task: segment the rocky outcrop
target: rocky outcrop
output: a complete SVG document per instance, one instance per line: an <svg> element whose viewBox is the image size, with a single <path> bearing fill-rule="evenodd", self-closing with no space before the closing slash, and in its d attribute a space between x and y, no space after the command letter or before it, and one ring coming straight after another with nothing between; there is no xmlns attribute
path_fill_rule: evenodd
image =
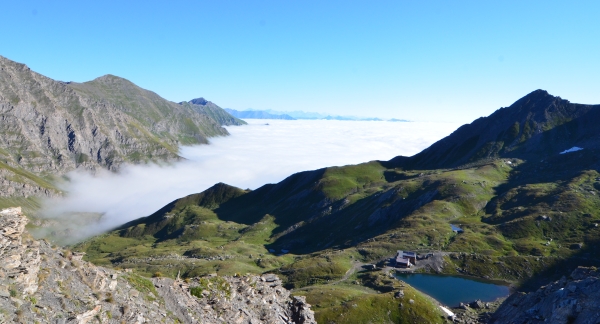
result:
<svg viewBox="0 0 600 324"><path fill-rule="evenodd" d="M568 278L564 277L559 280L530 293L516 293L510 296L501 306L494 315L492 322L497 324L506 323L518 324L523 323L567 323L578 324L597 323L600 318L600 272L593 268L578 267Z"/></svg>
<svg viewBox="0 0 600 324"><path fill-rule="evenodd" d="M49 184L45 185L36 182L34 179L21 176L16 176L15 172L7 169L0 169L0 198L7 197L20 197L27 198L31 196L42 197L54 197L59 195L60 191Z"/></svg>
<svg viewBox="0 0 600 324"><path fill-rule="evenodd" d="M23 294L33 294L38 290L37 277L40 266L40 254L39 250L40 242L29 239L23 241L23 233L28 220L22 215L20 208L11 208L0 211L0 280L13 282ZM0 290L6 292L8 286L4 286Z"/></svg>
<svg viewBox="0 0 600 324"><path fill-rule="evenodd" d="M83 255L53 247L46 240L34 241L25 230L27 219L18 207L0 211L0 310L0 322L35 323L189 323L315 323L314 314L303 297L291 297L289 291L283 288L278 277L274 275L221 277L217 275L184 280L164 278L145 278L127 270L117 270L98 267L81 259Z"/></svg>
<svg viewBox="0 0 600 324"><path fill-rule="evenodd" d="M244 276L225 277L211 276L191 279L186 282L164 278L154 280L158 293L168 304L177 303L169 306L175 310L179 310L178 316L186 323L249 323L315 323L314 314L303 297L291 297L289 292L281 286L281 281L277 276L268 274L261 276L248 275ZM180 305L185 305L193 309L193 312L182 312Z"/></svg>

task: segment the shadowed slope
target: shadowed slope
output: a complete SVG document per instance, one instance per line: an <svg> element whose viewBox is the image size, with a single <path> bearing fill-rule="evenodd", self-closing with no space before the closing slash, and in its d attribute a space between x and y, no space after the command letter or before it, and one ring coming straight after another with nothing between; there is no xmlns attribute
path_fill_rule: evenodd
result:
<svg viewBox="0 0 600 324"><path fill-rule="evenodd" d="M410 158L396 157L385 164L389 167L403 167L415 169L426 169L449 168L488 158L507 157L525 159L540 159L547 155L557 153L575 146L594 148L600 148L600 134L597 130L597 126L600 122L600 106L576 104L549 94L543 90L536 90L517 101L508 108L501 108L488 117L483 117L461 127L450 135Z"/></svg>

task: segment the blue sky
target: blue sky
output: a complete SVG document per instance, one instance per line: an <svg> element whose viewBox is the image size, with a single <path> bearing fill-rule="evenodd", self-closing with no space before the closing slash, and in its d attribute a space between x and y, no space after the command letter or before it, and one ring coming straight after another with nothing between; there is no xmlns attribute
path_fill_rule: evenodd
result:
<svg viewBox="0 0 600 324"><path fill-rule="evenodd" d="M170 100L180 101L202 96L223 107L315 111L336 114L404 118L414 120L467 122L510 104L538 87L573 102L600 104L600 24L597 19L600 1L368 1L46 1L4 1L0 6L2 37L0 55L27 65L36 71L58 80L84 82L108 73L121 76Z"/></svg>

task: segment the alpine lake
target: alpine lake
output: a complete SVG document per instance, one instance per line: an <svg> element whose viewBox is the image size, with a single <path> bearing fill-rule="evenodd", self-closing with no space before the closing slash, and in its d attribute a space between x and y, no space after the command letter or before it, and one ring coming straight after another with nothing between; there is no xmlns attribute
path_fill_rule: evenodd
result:
<svg viewBox="0 0 600 324"><path fill-rule="evenodd" d="M451 307L457 307L461 303L468 303L479 299L483 302L492 302L499 298L506 297L511 293L508 286L492 282L458 276L453 276L429 274L396 273L395 278L401 280L437 300L441 303Z"/></svg>

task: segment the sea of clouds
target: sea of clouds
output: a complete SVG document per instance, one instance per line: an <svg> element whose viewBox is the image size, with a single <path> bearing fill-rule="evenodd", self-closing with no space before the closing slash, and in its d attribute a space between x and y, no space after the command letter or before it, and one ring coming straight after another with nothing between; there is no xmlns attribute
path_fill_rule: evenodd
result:
<svg viewBox="0 0 600 324"><path fill-rule="evenodd" d="M460 125L450 123L303 120L250 120L249 125L226 127L231 135L226 137L212 138L209 145L182 147L179 154L187 159L170 165L127 165L117 173L105 171L94 174L77 171L68 174L69 181L63 184L63 190L68 193L65 197L46 200L42 203L43 216L60 220L65 214L82 213L99 213L103 215L98 222L91 222L77 231L77 239L97 234L138 218L149 215L173 200L191 194L201 192L219 182L243 188L255 189L265 184L279 182L293 173L325 167L360 163L375 160L388 160L399 155L410 156L415 154L455 130Z"/></svg>

